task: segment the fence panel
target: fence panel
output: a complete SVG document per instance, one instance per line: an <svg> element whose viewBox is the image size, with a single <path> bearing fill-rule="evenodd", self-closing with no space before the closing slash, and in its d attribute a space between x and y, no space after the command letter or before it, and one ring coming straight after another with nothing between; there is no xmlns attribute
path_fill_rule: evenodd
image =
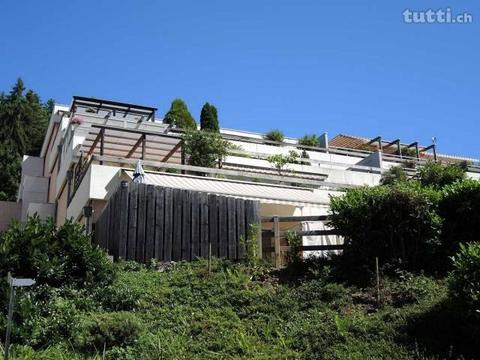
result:
<svg viewBox="0 0 480 360"><path fill-rule="evenodd" d="M250 200L238 199L186 190L166 188L143 184L123 183L110 199L96 223L95 230L95 241L117 259L121 258L145 262L155 259L159 261L182 260L192 260L198 257L208 257L210 245L212 249L212 255L234 260L243 258L245 253L242 239L246 238L249 224L260 223L259 202Z"/></svg>

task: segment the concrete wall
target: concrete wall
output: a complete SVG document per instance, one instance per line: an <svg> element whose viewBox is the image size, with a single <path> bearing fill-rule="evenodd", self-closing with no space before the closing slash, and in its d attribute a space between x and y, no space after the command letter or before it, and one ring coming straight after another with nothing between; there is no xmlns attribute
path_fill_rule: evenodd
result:
<svg viewBox="0 0 480 360"><path fill-rule="evenodd" d="M12 221L16 220L20 221L21 217L21 203L17 202L0 201L0 231L5 230Z"/></svg>

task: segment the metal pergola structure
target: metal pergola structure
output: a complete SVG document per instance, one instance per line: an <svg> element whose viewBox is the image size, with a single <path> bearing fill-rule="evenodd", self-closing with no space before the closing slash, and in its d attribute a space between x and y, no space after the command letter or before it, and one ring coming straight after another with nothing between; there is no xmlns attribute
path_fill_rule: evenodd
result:
<svg viewBox="0 0 480 360"><path fill-rule="evenodd" d="M70 113L74 113L83 108L86 113L93 113L97 114L101 111L107 112L105 116L107 118L111 116L115 116L120 115L124 118L130 115L134 115L138 116L140 121L154 121L156 108L133 104L93 98L91 97L73 96L73 102L70 109Z"/></svg>
<svg viewBox="0 0 480 360"><path fill-rule="evenodd" d="M377 136L366 143L366 145L371 145L376 144L379 151L383 152L386 149L395 145L397 150L396 151L399 156L402 157L404 156L403 150L408 149L415 148L416 158L419 159L420 157L420 153L424 153L432 149L434 161L437 161L436 143L426 147L419 147L418 142L414 142L409 144L405 144L401 143L400 139L396 139L392 141L388 142L383 140L381 136Z"/></svg>

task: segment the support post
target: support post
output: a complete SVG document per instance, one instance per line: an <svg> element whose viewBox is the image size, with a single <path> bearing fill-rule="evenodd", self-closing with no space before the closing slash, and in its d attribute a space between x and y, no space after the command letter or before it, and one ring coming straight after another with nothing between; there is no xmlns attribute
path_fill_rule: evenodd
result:
<svg viewBox="0 0 480 360"><path fill-rule="evenodd" d="M100 131L100 156L103 156L104 154L104 138L105 130L103 127ZM100 165L103 165L103 161L100 161Z"/></svg>
<svg viewBox="0 0 480 360"><path fill-rule="evenodd" d="M142 150L141 159L143 160L145 159L146 151L146 135L144 134L142 134Z"/></svg>
<svg viewBox="0 0 480 360"><path fill-rule="evenodd" d="M279 268L281 265L281 257L280 230L280 226L279 217L274 215L273 219L273 223L274 241L275 261L275 267Z"/></svg>
<svg viewBox="0 0 480 360"><path fill-rule="evenodd" d="M6 333L5 346L5 352L4 359L7 360L9 359L9 354L10 340L12 327L13 315L14 305L15 291L15 287L11 286L10 287L10 296L9 301L8 316Z"/></svg>

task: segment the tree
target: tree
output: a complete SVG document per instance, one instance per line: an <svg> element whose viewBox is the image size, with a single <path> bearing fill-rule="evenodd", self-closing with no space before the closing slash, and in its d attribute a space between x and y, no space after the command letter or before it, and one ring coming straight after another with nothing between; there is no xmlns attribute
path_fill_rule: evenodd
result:
<svg viewBox="0 0 480 360"><path fill-rule="evenodd" d="M202 108L200 118L200 124L201 130L206 130L215 132L219 132L219 127L218 116L216 107L206 102Z"/></svg>
<svg viewBox="0 0 480 360"><path fill-rule="evenodd" d="M189 164L194 166L211 167L221 166L221 163L228 153L228 150L233 148L233 144L223 139L219 133L208 131L188 130L183 137L184 141L184 147L185 155L187 156Z"/></svg>
<svg viewBox="0 0 480 360"><path fill-rule="evenodd" d="M165 115L163 121L164 123L177 126L178 127L185 130L192 129L192 130L197 128L197 125L186 104L182 99L177 98L172 101L170 109Z"/></svg>
<svg viewBox="0 0 480 360"><path fill-rule="evenodd" d="M13 148L9 142L0 143L0 201L15 201L18 187L18 184L21 172L21 157L14 151L11 149Z"/></svg>
<svg viewBox="0 0 480 360"><path fill-rule="evenodd" d="M53 100L50 100L46 103L42 103L39 96L32 90L25 91L26 89L22 80L18 79L9 94L0 93L0 198L6 200L14 200L16 196L18 184L20 177L20 163L24 154L36 156L40 153L49 119L53 106Z"/></svg>

